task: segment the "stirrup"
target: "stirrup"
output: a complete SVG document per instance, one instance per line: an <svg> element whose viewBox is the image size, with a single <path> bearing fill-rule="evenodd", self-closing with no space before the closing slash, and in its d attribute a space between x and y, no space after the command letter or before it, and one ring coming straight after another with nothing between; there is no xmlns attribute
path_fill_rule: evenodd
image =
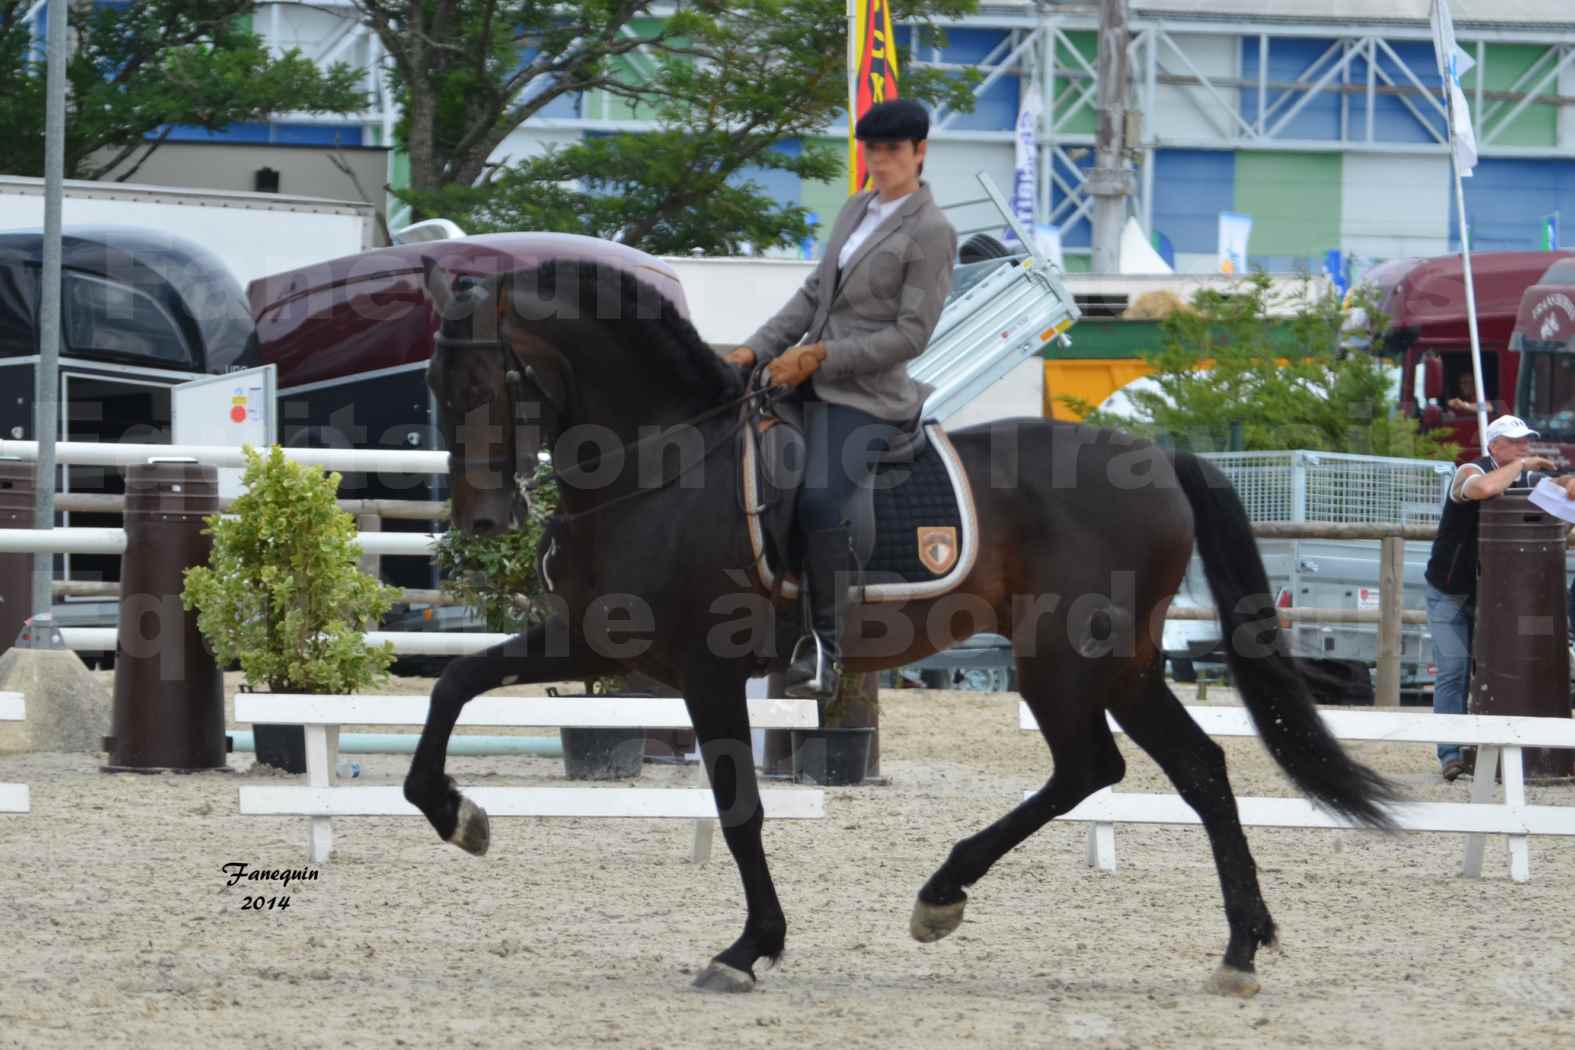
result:
<svg viewBox="0 0 1575 1050"><path fill-rule="evenodd" d="M793 696L795 691L817 697L829 698L834 695L840 675L840 669L827 657L824 645L818 635L811 631L796 643L789 661L789 667L796 665L806 641L812 641L815 647L815 673L810 679L792 684L786 687L789 696Z"/></svg>

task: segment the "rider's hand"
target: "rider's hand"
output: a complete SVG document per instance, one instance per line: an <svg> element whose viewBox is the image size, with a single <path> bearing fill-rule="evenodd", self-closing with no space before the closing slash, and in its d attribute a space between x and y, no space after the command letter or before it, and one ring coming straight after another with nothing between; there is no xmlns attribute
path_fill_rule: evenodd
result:
<svg viewBox="0 0 1575 1050"><path fill-rule="evenodd" d="M1533 455L1522 458L1522 469L1549 472L1558 469L1553 462L1542 456Z"/></svg>
<svg viewBox="0 0 1575 1050"><path fill-rule="evenodd" d="M823 342L793 347L768 363L766 369L772 384L789 388L796 387L810 377L826 359L827 352Z"/></svg>
<svg viewBox="0 0 1575 1050"><path fill-rule="evenodd" d="M752 369L756 363L757 357L754 350L748 346L740 345L725 356L724 360L728 363L745 370Z"/></svg>

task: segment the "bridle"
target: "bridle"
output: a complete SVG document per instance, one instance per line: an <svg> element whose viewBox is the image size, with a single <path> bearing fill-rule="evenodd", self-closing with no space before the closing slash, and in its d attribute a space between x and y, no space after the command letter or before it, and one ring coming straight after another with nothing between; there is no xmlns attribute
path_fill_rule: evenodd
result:
<svg viewBox="0 0 1575 1050"><path fill-rule="evenodd" d="M515 500L522 504L526 502L528 492L533 490L529 475L523 472L535 456L525 443L519 408L521 386L528 380L541 396L541 400L551 404L561 420L564 408L563 402L549 394L531 367L520 360L510 345L501 337L494 339L459 338L445 336L440 331L435 342L437 349L496 349L502 356L510 419L514 432L515 448L513 482ZM544 443L550 445L553 436L543 435Z"/></svg>
<svg viewBox="0 0 1575 1050"><path fill-rule="evenodd" d="M598 451L590 458L538 477L523 474L524 465L535 458L525 444L520 419L520 392L525 382L529 382L544 401L552 405L561 424L568 398L555 398L541 382L531 366L523 362L501 334L495 339L459 338L445 336L439 331L435 345L441 349L496 349L502 354L509 413L515 436L514 474L514 497L522 510L528 509L528 495L550 483L568 481L573 475L583 475L605 455L621 455L666 437L681 429L692 427L754 400L769 400L787 393L786 388L763 386L748 390L744 395L716 405L660 431L618 446L609 452ZM667 488L707 461L748 423L748 413L739 413L739 420L716 440L707 446L703 455L654 486L637 486L627 493L576 513L559 512L558 517L568 523L647 493ZM550 447L558 435L544 435L544 443Z"/></svg>

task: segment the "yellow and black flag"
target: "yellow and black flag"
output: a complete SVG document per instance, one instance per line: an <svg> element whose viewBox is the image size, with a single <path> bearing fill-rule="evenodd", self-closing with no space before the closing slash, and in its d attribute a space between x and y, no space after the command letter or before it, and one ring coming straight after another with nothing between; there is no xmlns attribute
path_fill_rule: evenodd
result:
<svg viewBox="0 0 1575 1050"><path fill-rule="evenodd" d="M850 102L848 134L849 150L850 194L867 188L868 175L862 145L854 138L854 130L858 120L873 104L898 98L898 62L888 0L850 0L849 97Z"/></svg>

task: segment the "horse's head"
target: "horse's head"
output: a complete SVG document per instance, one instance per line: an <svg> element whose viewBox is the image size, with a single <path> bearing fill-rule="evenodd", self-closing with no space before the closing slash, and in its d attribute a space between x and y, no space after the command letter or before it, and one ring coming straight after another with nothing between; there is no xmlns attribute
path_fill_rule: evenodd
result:
<svg viewBox="0 0 1575 1050"><path fill-rule="evenodd" d="M441 321L435 349L427 371L427 381L436 401L440 432L449 451L453 526L466 534L497 535L520 525L529 509L526 485L555 434L561 430L566 403L566 362L549 348L529 362L513 347L499 325L498 281L462 278L457 281L430 260L425 260L428 290Z"/></svg>

